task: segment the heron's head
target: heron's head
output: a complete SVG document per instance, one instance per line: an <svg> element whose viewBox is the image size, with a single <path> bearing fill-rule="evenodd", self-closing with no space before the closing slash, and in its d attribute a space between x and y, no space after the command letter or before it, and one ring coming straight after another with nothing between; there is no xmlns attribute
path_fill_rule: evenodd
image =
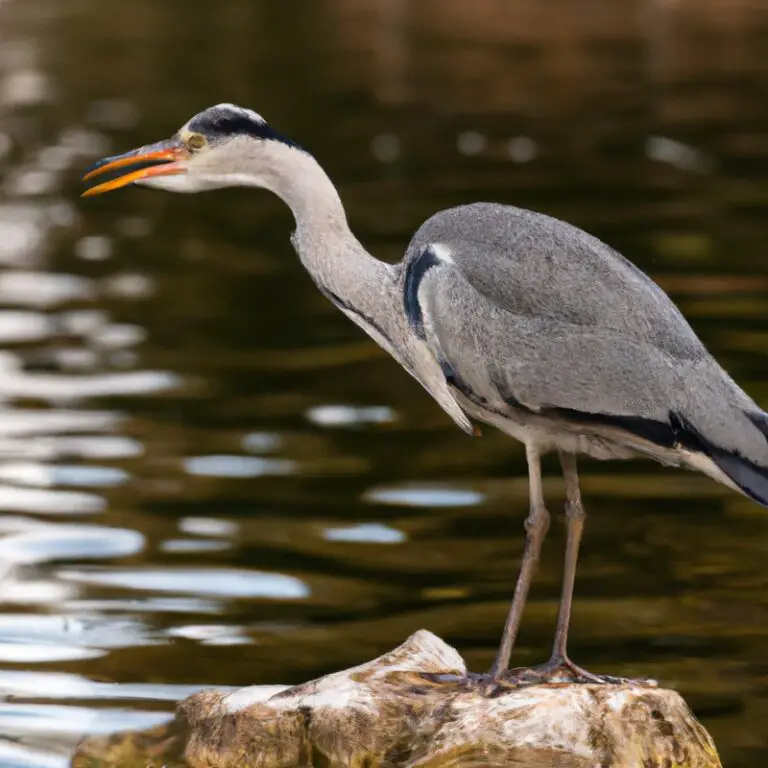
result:
<svg viewBox="0 0 768 768"><path fill-rule="evenodd" d="M196 192L230 186L257 186L271 188L286 152L302 151L292 142L279 134L256 112L230 104L219 104L203 111L193 117L171 138L102 160L95 164L83 178L87 181L99 181L84 192L83 196L96 195L134 183L180 192Z"/></svg>

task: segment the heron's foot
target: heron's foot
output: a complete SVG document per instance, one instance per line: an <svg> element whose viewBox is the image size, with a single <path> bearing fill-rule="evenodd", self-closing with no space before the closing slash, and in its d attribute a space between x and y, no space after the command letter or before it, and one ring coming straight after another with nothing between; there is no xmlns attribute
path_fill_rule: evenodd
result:
<svg viewBox="0 0 768 768"><path fill-rule="evenodd" d="M510 670L505 676L505 681L519 686L552 683L598 684L603 685L619 685L630 684L657 687L657 682L651 679L635 680L626 678L594 674L577 665L566 656L555 655L545 664L530 668L517 668Z"/></svg>
<svg viewBox="0 0 768 768"><path fill-rule="evenodd" d="M513 668L497 678L489 673L478 673L468 672L464 675L452 673L421 673L420 677L429 682L440 685L456 686L458 688L470 689L486 697L494 697L513 690L534 685L557 684L639 685L656 688L658 684L655 680L649 679L637 680L626 678L594 674L578 666L567 657L554 656L547 663L534 667Z"/></svg>

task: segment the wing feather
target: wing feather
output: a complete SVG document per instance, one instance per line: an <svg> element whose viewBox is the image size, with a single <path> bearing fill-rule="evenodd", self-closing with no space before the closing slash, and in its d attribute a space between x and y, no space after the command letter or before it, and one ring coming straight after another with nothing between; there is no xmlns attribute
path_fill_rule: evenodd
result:
<svg viewBox="0 0 768 768"><path fill-rule="evenodd" d="M551 410L657 424L668 442L675 418L689 421L714 444L768 466L768 442L745 414L760 410L711 357L672 302L650 279L601 242L557 220L500 206L482 206L469 214L469 224L456 225L456 208L428 221L415 236L403 266L405 308L413 331L422 339L445 373L480 402L496 412L514 403L535 412ZM498 243L499 231L510 233L511 242ZM537 238L544 234L545 248Z"/></svg>
<svg viewBox="0 0 768 768"><path fill-rule="evenodd" d="M487 300L517 315L558 321L587 328L611 331L649 343L681 359L697 358L704 348L680 312L661 288L630 262L603 242L580 229L552 217L509 206L479 203L450 209L435 215L425 222L415 235L408 249L408 262L424 263L419 253L434 250L435 244L444 244L468 283Z"/></svg>

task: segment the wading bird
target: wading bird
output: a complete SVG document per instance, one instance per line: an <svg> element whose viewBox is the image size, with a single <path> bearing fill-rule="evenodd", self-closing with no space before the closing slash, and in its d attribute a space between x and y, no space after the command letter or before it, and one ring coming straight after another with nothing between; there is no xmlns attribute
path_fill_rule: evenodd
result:
<svg viewBox="0 0 768 768"><path fill-rule="evenodd" d="M507 205L476 203L448 209L432 216L416 232L401 263L393 265L374 259L351 233L338 192L314 157L275 130L257 112L222 103L195 115L170 139L100 161L85 177L87 181L115 171L118 175L85 191L87 197L134 183L180 192L193 192L233 186L266 187L289 205L297 223L291 240L306 270L326 297L384 348L420 383L463 431L477 435L472 418L496 427L524 443L528 465L530 504L521 568L497 657L489 673L492 681L529 678L606 682L614 680L582 670L568 658L566 647L578 550L585 518L576 469L577 453L604 460L648 456L662 463L695 469L768 507L768 417L712 358L668 296L633 264L594 236L554 218ZM566 488L567 544L562 592L552 658L534 671L507 670L526 599L549 522L542 491L540 455L558 450Z"/></svg>

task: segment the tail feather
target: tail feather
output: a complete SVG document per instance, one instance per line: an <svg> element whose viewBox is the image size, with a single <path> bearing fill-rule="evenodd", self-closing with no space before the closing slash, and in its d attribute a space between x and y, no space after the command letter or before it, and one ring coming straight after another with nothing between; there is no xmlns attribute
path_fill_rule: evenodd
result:
<svg viewBox="0 0 768 768"><path fill-rule="evenodd" d="M674 430L678 439L685 447L705 454L731 481L744 494L763 506L768 508L768 467L759 465L741 454L723 449L705 438L688 420L678 414L670 414ZM746 416L768 440L768 414L761 412L745 412Z"/></svg>
<svg viewBox="0 0 768 768"><path fill-rule="evenodd" d="M735 485L747 496L763 506L768 508L768 469L756 465L740 456L723 453L718 454L709 454L709 456L719 469L726 474Z"/></svg>

